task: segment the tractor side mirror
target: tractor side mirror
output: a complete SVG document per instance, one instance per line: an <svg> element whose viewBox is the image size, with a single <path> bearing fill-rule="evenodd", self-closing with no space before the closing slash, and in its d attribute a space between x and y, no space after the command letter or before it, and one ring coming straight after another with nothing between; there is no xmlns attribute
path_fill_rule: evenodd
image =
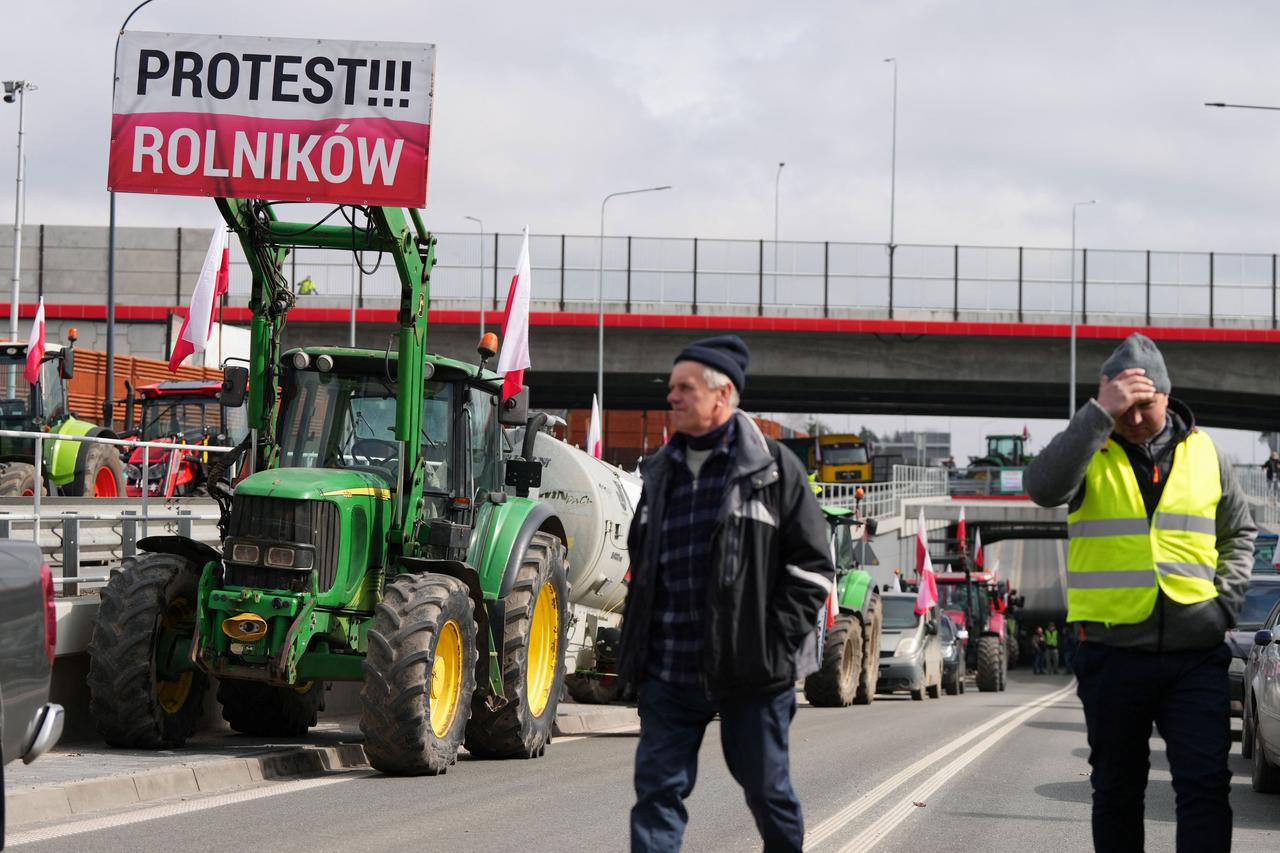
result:
<svg viewBox="0 0 1280 853"><path fill-rule="evenodd" d="M60 365L60 374L62 379L67 380L71 379L74 374L74 350L70 345L62 350Z"/></svg>
<svg viewBox="0 0 1280 853"><path fill-rule="evenodd" d="M528 388L523 386L517 394L500 403L499 416L499 423L504 426L526 426L528 419Z"/></svg>
<svg viewBox="0 0 1280 853"><path fill-rule="evenodd" d="M235 408L243 405L246 397L249 374L248 368L237 366L226 366L223 371L224 377L219 396L220 406L230 408Z"/></svg>

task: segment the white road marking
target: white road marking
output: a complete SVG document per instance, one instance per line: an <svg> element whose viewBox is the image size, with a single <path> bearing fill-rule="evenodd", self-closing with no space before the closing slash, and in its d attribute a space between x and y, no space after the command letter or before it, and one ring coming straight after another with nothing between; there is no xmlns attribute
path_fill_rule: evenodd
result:
<svg viewBox="0 0 1280 853"><path fill-rule="evenodd" d="M270 783L242 789L230 793L145 808L130 812L72 822L42 829L12 833L6 839L6 846L11 847L123 826L237 804L242 802L318 788L373 776L373 770L277 783Z"/></svg>
<svg viewBox="0 0 1280 853"><path fill-rule="evenodd" d="M1043 705L1055 702L1069 694L1074 688L1074 683L1046 696L1000 714L950 742L912 764L853 801L847 806L806 833L805 847L811 851L833 836L852 821L887 797L899 787L935 765L941 760L1005 722L1028 712L1028 708L1039 710ZM1021 722L1020 718L1014 726Z"/></svg>
<svg viewBox="0 0 1280 853"><path fill-rule="evenodd" d="M870 850L918 809L915 802L925 802L935 792L998 742L1028 719L1047 707L1066 697L1074 688L1074 684L1015 709L1012 716L1002 715L1007 721L933 775L884 812L878 819L840 849L840 853L863 853Z"/></svg>

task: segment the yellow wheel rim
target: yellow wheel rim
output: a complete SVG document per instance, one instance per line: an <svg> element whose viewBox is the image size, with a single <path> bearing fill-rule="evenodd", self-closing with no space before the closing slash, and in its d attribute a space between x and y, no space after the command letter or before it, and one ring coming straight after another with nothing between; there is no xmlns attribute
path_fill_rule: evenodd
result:
<svg viewBox="0 0 1280 853"><path fill-rule="evenodd" d="M461 692L463 659L461 634L457 622L450 620L443 626L438 635L431 673L430 696L430 724L436 737L443 738L450 732L457 712Z"/></svg>
<svg viewBox="0 0 1280 853"><path fill-rule="evenodd" d="M176 714L180 712L189 697L194 674L192 671L182 673L175 681L161 681L157 683L157 699L164 712L170 714Z"/></svg>
<svg viewBox="0 0 1280 853"><path fill-rule="evenodd" d="M157 680L156 691L157 700L163 711L168 714L178 714L188 701L194 679L194 671L185 671L172 681ZM181 632L192 613L191 605L185 598L178 596L170 603L160 618L160 627L164 630Z"/></svg>
<svg viewBox="0 0 1280 853"><path fill-rule="evenodd" d="M554 681L558 662L559 628L560 616L557 593L552 581L546 581L540 589L533 611L528 647L527 694L530 711L535 716L540 716L547 706Z"/></svg>

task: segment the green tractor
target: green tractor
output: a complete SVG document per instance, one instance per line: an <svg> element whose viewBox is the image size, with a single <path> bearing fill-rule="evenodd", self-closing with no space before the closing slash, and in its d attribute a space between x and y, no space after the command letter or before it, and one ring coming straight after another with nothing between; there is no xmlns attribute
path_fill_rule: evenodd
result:
<svg viewBox="0 0 1280 853"><path fill-rule="evenodd" d="M811 705L833 707L870 703L874 700L879 669L882 612L879 593L869 572L861 567L879 564L863 534L875 534L876 519L862 519L859 513L844 507L822 506L830 528L832 557L837 571L834 623L827 628L827 614L823 612L822 658L819 670L805 679L804 693Z"/></svg>
<svg viewBox="0 0 1280 853"><path fill-rule="evenodd" d="M42 452L43 476L38 476L34 463L35 439L0 436L0 497L33 496L39 487L41 494L112 497L124 495L123 465L118 452L110 445L61 439L66 436L117 437L111 430L77 418L69 410L66 382L74 373L74 330L67 347L49 345L41 361L37 382L30 385L25 376L27 343L0 343L0 429L48 433Z"/></svg>
<svg viewBox="0 0 1280 853"><path fill-rule="evenodd" d="M538 757L550 741L563 679L569 599L564 525L549 505L526 497L542 473L528 446L508 448L502 426L538 421L527 417L527 391L503 401L500 377L483 366L496 352L495 336L484 335L478 366L431 354L426 349L427 311L435 242L416 211L376 207L347 209L348 225L281 222L268 201L218 200L224 220L239 238L252 271L251 365L227 368L221 403L235 406L247 395L250 436L209 468L210 493L222 506L221 549L173 535L143 538L139 551L105 587L89 650L91 709L108 744L126 748L179 747L192 731L212 675L224 718L237 732L299 736L315 723L327 682L361 681L363 746L372 766L388 774L441 774L456 760L460 745L477 757ZM401 283L398 339L384 350L310 346L281 353L281 331L294 296L281 269L288 252L299 247L382 253L394 261ZM250 473L230 487L224 472L245 454Z"/></svg>

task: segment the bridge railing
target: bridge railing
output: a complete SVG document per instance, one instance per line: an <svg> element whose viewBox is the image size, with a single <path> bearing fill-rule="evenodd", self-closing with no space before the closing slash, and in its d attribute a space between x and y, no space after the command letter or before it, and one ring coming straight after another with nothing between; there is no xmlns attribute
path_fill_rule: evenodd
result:
<svg viewBox="0 0 1280 853"><path fill-rule="evenodd" d="M820 503L835 507L856 508L858 504L856 493L859 488L863 491L861 507L866 518L886 519L901 514L903 500L925 497L945 497L947 493L947 473L946 469L899 465L893 465L892 479L888 482L859 485L847 483L821 483L823 491L819 498Z"/></svg>
<svg viewBox="0 0 1280 853"><path fill-rule="evenodd" d="M1262 468L1256 465L1235 465L1233 471L1248 499L1256 522L1266 527L1272 532L1280 531L1280 480L1268 481Z"/></svg>
<svg viewBox="0 0 1280 853"><path fill-rule="evenodd" d="M891 247L878 243L621 237L604 237L603 299L609 312L736 314L998 320L1024 322L1063 322L1069 320L1072 301L1072 254L1069 248L904 244ZM1277 263L1275 254L1078 249L1074 264L1080 323L1277 327ZM483 301L490 311L503 305L522 234L441 233L432 285L432 299L474 309ZM532 235L531 244L533 300L556 310L581 310L596 303L601 238L575 235ZM296 285L308 277L316 287L312 301L382 305L399 298L399 284L392 266L364 263L362 268L336 253L302 249L292 255L287 272ZM244 261L232 264L231 293L247 295L251 277Z"/></svg>

